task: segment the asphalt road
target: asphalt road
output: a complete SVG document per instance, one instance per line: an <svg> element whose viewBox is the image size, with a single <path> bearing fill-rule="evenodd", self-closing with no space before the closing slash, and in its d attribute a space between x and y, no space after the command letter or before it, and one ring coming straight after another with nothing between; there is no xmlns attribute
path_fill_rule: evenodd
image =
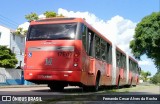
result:
<svg viewBox="0 0 160 104"><path fill-rule="evenodd" d="M58 95L65 94L74 95L79 94L77 95L81 94L83 95L84 94L90 94L95 92L84 92L83 93L83 89L78 87L73 86L65 87L63 91L59 92L53 92L45 85L41 86L11 86L7 87L9 86L3 86L5 87L0 86L0 95L16 95L14 94L19 95L56 95L60 94ZM101 94L102 93L107 93L108 91L116 94L118 93L122 94L120 93L127 94L132 94L132 95L134 94L139 95L144 94L142 95L147 94L160 94L160 86L150 85L145 86L143 85L138 85L137 87L127 88L122 88L118 90L116 89L110 90L112 89L102 89L98 92L95 93Z"/></svg>
<svg viewBox="0 0 160 104"><path fill-rule="evenodd" d="M78 100L80 102L75 104L85 104L85 103L90 104L98 104L96 103L105 104L113 104L111 103L118 104L131 104L129 103L136 104L151 104L149 103L155 104L159 104L160 102L156 101L140 101L140 102L135 100L133 101L106 101L108 102L101 100L104 98L102 97L113 95L113 97L118 96L124 95L125 98L127 96L132 97L132 95L141 95L139 96L144 95L145 97L149 95L160 95L160 86L154 86L152 85L148 86L140 86L129 88L122 88L117 90L115 89L111 89L105 90L103 89L98 92L83 92L83 89L82 89L78 87L65 87L65 89L63 91L59 92L51 92L49 88L50 87L44 86L27 86L29 87L23 86L3 87L0 87L0 95L3 96L16 96L20 97L31 96L41 96L43 99L43 103L46 102L46 99L50 99L49 101L47 100L47 103L49 103L53 102L57 104L66 104L70 103L74 104L76 103L73 101L67 101L70 100ZM100 101L93 101L95 96L93 95L100 95ZM0 104L2 103L6 103L7 104L7 102L0 102ZM77 98L77 99L74 98L78 97ZM64 101L59 101L62 100ZM82 97L79 97L80 96ZM88 100L90 101L87 101Z"/></svg>

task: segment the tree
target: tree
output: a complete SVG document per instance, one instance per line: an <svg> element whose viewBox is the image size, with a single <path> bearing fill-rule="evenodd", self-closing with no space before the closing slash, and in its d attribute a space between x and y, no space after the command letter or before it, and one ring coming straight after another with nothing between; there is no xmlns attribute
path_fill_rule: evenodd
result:
<svg viewBox="0 0 160 104"><path fill-rule="evenodd" d="M151 82L155 84L156 84L160 83L160 72L158 72L151 78Z"/></svg>
<svg viewBox="0 0 160 104"><path fill-rule="evenodd" d="M17 28L15 32L13 32L13 34L18 35L22 35L26 36L28 30L23 30L23 28Z"/></svg>
<svg viewBox="0 0 160 104"><path fill-rule="evenodd" d="M148 58L151 58L154 62L155 66L156 64L157 69L159 69L160 71L160 12L155 12L143 18L140 23L137 24L135 31L134 38L130 43L130 47L134 56L136 57L134 58L140 59L140 57L144 54L146 54Z"/></svg>
<svg viewBox="0 0 160 104"><path fill-rule="evenodd" d="M29 20L27 21L30 22L34 20L38 20L39 19L37 14L35 13L30 13L32 14L25 15L25 19Z"/></svg>
<svg viewBox="0 0 160 104"><path fill-rule="evenodd" d="M24 34L22 35L27 35L28 30L24 30L23 32Z"/></svg>
<svg viewBox="0 0 160 104"><path fill-rule="evenodd" d="M61 14L60 14L55 17L66 17Z"/></svg>
<svg viewBox="0 0 160 104"><path fill-rule="evenodd" d="M18 35L22 34L23 30L23 28L17 28L16 32L14 33Z"/></svg>
<svg viewBox="0 0 160 104"><path fill-rule="evenodd" d="M46 18L57 17L65 17L61 14L57 14L56 12L52 11L45 11L47 12L43 13L46 17ZM29 21L27 22L30 22L34 20L38 20L39 18L37 14L35 13L31 13L26 15L25 14L25 19ZM16 32L14 32L14 34L18 35L22 34L20 35L26 35L28 30L24 30L23 28L17 28Z"/></svg>
<svg viewBox="0 0 160 104"><path fill-rule="evenodd" d="M148 79L147 77L152 75L151 74L149 71L145 72L142 70L141 73L141 79L146 82Z"/></svg>
<svg viewBox="0 0 160 104"><path fill-rule="evenodd" d="M15 68L15 66L17 63L18 62L16 58L16 55L13 53L12 52L10 49L5 46L0 46L0 67L9 68Z"/></svg>
<svg viewBox="0 0 160 104"><path fill-rule="evenodd" d="M47 17L46 18L56 17L57 16L56 12L52 11L47 11L43 14Z"/></svg>

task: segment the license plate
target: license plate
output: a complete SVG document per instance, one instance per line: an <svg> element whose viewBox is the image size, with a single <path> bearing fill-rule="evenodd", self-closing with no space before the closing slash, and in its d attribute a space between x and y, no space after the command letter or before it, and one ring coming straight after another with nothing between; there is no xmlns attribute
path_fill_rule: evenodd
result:
<svg viewBox="0 0 160 104"><path fill-rule="evenodd" d="M39 75L39 78L43 78L48 79L53 77L50 75Z"/></svg>

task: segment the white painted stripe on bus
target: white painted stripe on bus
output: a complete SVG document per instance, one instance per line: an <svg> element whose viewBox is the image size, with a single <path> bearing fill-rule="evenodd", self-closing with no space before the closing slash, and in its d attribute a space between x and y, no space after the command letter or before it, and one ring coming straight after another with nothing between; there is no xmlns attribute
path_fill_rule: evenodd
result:
<svg viewBox="0 0 160 104"><path fill-rule="evenodd" d="M118 72L116 71L118 71L116 65L116 48L115 44L112 44L112 85L116 85L116 81L117 75Z"/></svg>
<svg viewBox="0 0 160 104"><path fill-rule="evenodd" d="M35 47L30 47L29 46L28 51L74 51L74 46L39 46Z"/></svg>

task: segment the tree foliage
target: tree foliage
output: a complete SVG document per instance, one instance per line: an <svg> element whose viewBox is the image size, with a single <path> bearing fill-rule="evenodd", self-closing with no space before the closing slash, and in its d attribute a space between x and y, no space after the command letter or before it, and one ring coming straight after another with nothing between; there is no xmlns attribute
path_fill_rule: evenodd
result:
<svg viewBox="0 0 160 104"><path fill-rule="evenodd" d="M22 34L23 30L23 28L17 28L16 32L14 32L18 35Z"/></svg>
<svg viewBox="0 0 160 104"><path fill-rule="evenodd" d="M151 82L155 84L156 84L160 83L160 71L158 72L151 78Z"/></svg>
<svg viewBox="0 0 160 104"><path fill-rule="evenodd" d="M19 35L26 35L27 34L27 30L23 30L23 28L17 28L15 32L14 33L14 34Z"/></svg>
<svg viewBox="0 0 160 104"><path fill-rule="evenodd" d="M141 69L141 73L140 76L141 74L141 79L146 82L148 80L148 76L151 76L151 73L149 71L145 72L142 70Z"/></svg>
<svg viewBox="0 0 160 104"><path fill-rule="evenodd" d="M59 17L65 17L61 14L57 14L56 12L52 11L45 11L47 12L43 13L46 17L45 18ZM38 20L39 18L37 14L32 12L32 13L25 15L25 19L29 22L33 21L34 20ZM23 35L26 35L27 34L27 30L23 30L23 28L17 28L16 32L13 32L17 35L21 35L19 34Z"/></svg>
<svg viewBox="0 0 160 104"><path fill-rule="evenodd" d="M18 62L16 58L16 55L13 53L12 52L10 49L5 46L0 46L0 67L9 68L15 68L15 66L17 63Z"/></svg>
<svg viewBox="0 0 160 104"><path fill-rule="evenodd" d="M37 14L35 13L31 13L27 15L25 15L25 19L29 20L27 21L30 22L34 20L38 20L39 19Z"/></svg>
<svg viewBox="0 0 160 104"><path fill-rule="evenodd" d="M28 30L23 30L23 28L17 28L15 32L13 32L13 34L18 35L22 35L26 36Z"/></svg>
<svg viewBox="0 0 160 104"><path fill-rule="evenodd" d="M130 43L130 47L134 56L138 59L140 59L140 57L144 54L145 54L154 61L154 63L159 70L160 70L160 12L155 12L143 18L140 23L138 23L136 27L134 37L134 41L133 39Z"/></svg>
<svg viewBox="0 0 160 104"><path fill-rule="evenodd" d="M47 11L43 14L47 17L46 18L56 17L57 16L56 12L52 11Z"/></svg>
<svg viewBox="0 0 160 104"><path fill-rule="evenodd" d="M58 17L66 17L64 15L60 14L58 15L56 16Z"/></svg>

